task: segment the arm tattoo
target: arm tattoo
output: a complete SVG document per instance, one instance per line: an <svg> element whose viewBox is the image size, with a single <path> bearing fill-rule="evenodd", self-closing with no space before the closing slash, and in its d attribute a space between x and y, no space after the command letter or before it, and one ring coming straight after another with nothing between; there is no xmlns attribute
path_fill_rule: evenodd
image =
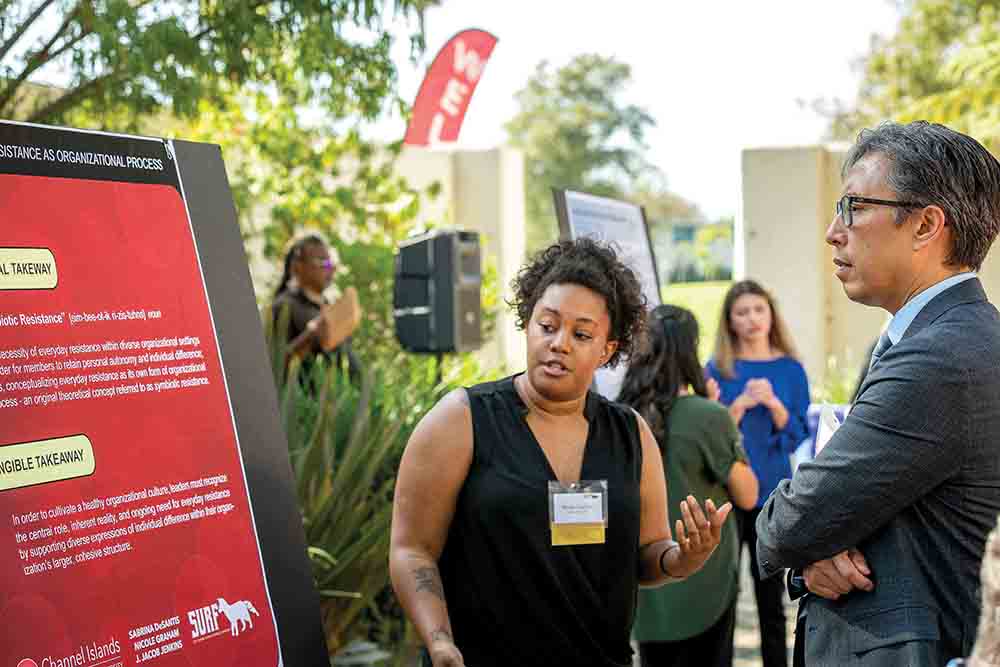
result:
<svg viewBox="0 0 1000 667"><path fill-rule="evenodd" d="M445 598L442 582L441 582L437 567L429 566L425 566L412 570L417 583L416 592L427 591L437 596L443 601Z"/></svg>
<svg viewBox="0 0 1000 667"><path fill-rule="evenodd" d="M432 642L444 640L449 641L453 641L452 635L444 628L438 628L432 632L430 638Z"/></svg>

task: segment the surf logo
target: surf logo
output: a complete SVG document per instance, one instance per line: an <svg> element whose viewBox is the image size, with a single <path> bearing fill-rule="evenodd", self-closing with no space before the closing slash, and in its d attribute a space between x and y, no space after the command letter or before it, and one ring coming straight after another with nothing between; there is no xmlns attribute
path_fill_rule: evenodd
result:
<svg viewBox="0 0 1000 667"><path fill-rule="evenodd" d="M241 600L231 603L220 597L213 603L188 612L188 618L192 633L192 640L199 640L221 635L225 632L220 626L220 618L225 618L227 622L229 635L235 637L248 630L253 628L253 616L261 616L249 600Z"/></svg>
<svg viewBox="0 0 1000 667"><path fill-rule="evenodd" d="M188 619L192 629L191 637L194 641L208 636L219 631L218 614L219 612L217 603L212 604L188 612Z"/></svg>
<svg viewBox="0 0 1000 667"><path fill-rule="evenodd" d="M248 628L253 629L253 624L251 614L259 616L259 612L255 609L251 602L244 600L238 601L230 605L222 598L219 598L217 602L220 612L226 617L230 627L230 635L236 636Z"/></svg>

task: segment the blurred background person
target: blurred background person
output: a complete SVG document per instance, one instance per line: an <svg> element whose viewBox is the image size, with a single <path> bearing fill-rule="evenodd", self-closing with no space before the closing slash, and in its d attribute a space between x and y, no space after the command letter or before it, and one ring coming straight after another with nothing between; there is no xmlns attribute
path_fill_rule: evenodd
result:
<svg viewBox="0 0 1000 667"><path fill-rule="evenodd" d="M346 359L352 380L357 379L362 365L351 348L351 338L348 336L331 348L324 347L324 342L332 335L330 319L323 316L323 308L329 303L324 293L331 285L336 265L331 249L323 237L311 232L297 238L290 243L284 259L283 273L272 300L271 313L274 336L282 336L287 346L288 359L296 355L303 360L304 378L316 357L321 357L340 369Z"/></svg>
<svg viewBox="0 0 1000 667"><path fill-rule="evenodd" d="M981 589L981 608L974 647L968 659L957 658L950 661L946 667L1000 667L1000 523L988 535L980 571Z"/></svg>
<svg viewBox="0 0 1000 667"><path fill-rule="evenodd" d="M739 508L752 511L758 499L758 481L748 465L738 431L726 408L708 396L707 384L697 354L699 333L698 324L691 311L672 305L660 305L651 312L645 344L632 357L618 400L634 408L647 421L658 443L666 475L669 507L675 507L687 496L712 499L718 507L731 501ZM642 667L666 667L692 665L711 667L731 667L733 660L733 638L739 581L739 532L733 521L723 526L719 549L701 570L684 581L671 586L640 590L634 634L639 646Z"/></svg>
<svg viewBox="0 0 1000 667"><path fill-rule="evenodd" d="M727 406L743 437L743 445L761 488L752 510L737 510L741 542L748 545L761 637L761 654L764 667L782 667L787 665L786 625L783 601L784 583L780 576L761 581L757 560L755 521L762 505L781 480L792 477L790 455L808 435L807 410L810 402L808 380L803 366L797 359L792 339L772 297L763 287L753 280L743 280L733 284L726 294L721 311L714 356L707 366L709 376L718 383L721 402Z"/></svg>
<svg viewBox="0 0 1000 667"><path fill-rule="evenodd" d="M527 332L526 372L449 393L419 422L404 451L395 488L390 556L393 589L428 650L424 663L439 666L575 665L631 667L630 637L638 588L679 580L699 570L717 547L731 505L685 499L672 537L662 461L653 434L636 412L590 390L596 370L632 353L647 312L638 279L607 245L586 238L558 243L537 254L519 273L513 287L518 326ZM583 481L604 482L604 490L571 493L582 503L595 501L607 530L575 540L557 540L554 485L566 490Z"/></svg>

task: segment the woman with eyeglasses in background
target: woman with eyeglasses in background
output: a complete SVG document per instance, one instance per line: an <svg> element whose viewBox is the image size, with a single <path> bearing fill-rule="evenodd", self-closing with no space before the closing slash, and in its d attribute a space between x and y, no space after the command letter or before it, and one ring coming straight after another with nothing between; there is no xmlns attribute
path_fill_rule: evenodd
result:
<svg viewBox="0 0 1000 667"><path fill-rule="evenodd" d="M320 356L339 367L346 356L352 379L356 377L361 364L351 349L351 341L349 337L332 350L324 350L320 342L327 336L329 323L321 314L322 306L329 303L323 293L331 284L336 266L329 246L324 238L313 232L299 237L291 242L285 256L282 276L274 295L271 311L276 333L283 330L288 346L288 356L299 356L307 367L315 357Z"/></svg>

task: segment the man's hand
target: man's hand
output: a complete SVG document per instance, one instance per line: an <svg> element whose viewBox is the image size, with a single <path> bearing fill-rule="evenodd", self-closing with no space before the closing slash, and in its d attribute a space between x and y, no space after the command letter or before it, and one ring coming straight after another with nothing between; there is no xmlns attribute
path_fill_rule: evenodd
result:
<svg viewBox="0 0 1000 667"><path fill-rule="evenodd" d="M733 508L732 503L727 503L717 509L711 499L706 500L704 511L694 496L689 496L680 502L683 519L676 522L674 538L680 547L680 552L676 560L669 568L670 575L678 577L687 577L700 569L708 559L720 542L722 526Z"/></svg>
<svg viewBox="0 0 1000 667"><path fill-rule="evenodd" d="M864 557L858 549L852 548L827 559L811 564L804 569L803 574L806 585L810 592L830 600L836 600L855 589L863 590L869 592L874 589L874 584L868 577L871 573Z"/></svg>
<svg viewBox="0 0 1000 667"><path fill-rule="evenodd" d="M440 629L433 631L431 639L431 643L428 649L429 655L432 661L433 667L464 667L464 660L457 646L455 645L451 636L446 630Z"/></svg>

